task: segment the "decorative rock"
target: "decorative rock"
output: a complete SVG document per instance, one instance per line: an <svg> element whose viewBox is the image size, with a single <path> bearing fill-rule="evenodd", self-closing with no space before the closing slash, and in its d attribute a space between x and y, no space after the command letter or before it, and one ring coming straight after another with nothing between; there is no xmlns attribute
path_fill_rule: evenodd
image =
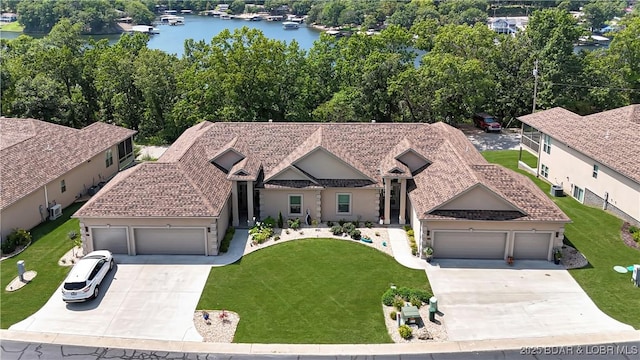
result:
<svg viewBox="0 0 640 360"><path fill-rule="evenodd" d="M432 339L432 337L426 328L420 328L414 333L417 338L421 340L428 340Z"/></svg>

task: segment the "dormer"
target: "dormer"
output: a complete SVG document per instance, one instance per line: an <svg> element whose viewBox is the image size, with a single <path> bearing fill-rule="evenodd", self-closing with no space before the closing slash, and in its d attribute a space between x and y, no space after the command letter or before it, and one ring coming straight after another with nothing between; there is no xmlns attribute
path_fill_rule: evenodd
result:
<svg viewBox="0 0 640 360"><path fill-rule="evenodd" d="M429 165L431 162L415 150L411 149L407 149L407 150L400 154L395 157L396 160L407 166L412 174L414 174L418 171Z"/></svg>
<svg viewBox="0 0 640 360"><path fill-rule="evenodd" d="M244 155L238 151L232 148L230 148L221 152L212 159L211 163L223 169L228 173L234 165L245 159Z"/></svg>

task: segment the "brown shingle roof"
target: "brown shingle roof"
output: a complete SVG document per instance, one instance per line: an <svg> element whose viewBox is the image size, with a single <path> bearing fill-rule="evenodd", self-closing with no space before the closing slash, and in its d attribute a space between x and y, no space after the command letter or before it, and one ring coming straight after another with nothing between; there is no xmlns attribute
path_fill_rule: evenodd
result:
<svg viewBox="0 0 640 360"><path fill-rule="evenodd" d="M247 156L233 167L233 171L243 169L254 177L261 167L266 181L257 185L267 188L292 188L321 189L327 187L356 187L383 188L384 167L396 156L409 148L432 161L431 165L414 175L409 196L420 218L426 218L429 212L475 185L480 184L505 197L530 220L567 220L566 216L530 181L510 171L488 164L461 132L444 124L292 123L211 123L205 122L187 130L154 166L154 182L147 174L151 169L123 174L113 181L125 182L145 195L146 199L130 204L127 199L138 195L105 189L96 196L104 200L89 202L81 209L78 216L109 216L102 208L110 203L121 212L121 216L149 216L168 213L166 208L172 208L171 216L218 216L231 191L231 184L224 170L210 163L211 159L224 150L231 148ZM278 173L288 167L296 168L296 161L320 147L335 155L372 179L315 179L309 174L309 180L268 180L268 176ZM188 194L184 200L173 190L174 186L165 186L161 171L166 171L170 183L182 177L190 182L175 187ZM195 198L199 192L203 200L199 203ZM533 199L528 203L521 199Z"/></svg>
<svg viewBox="0 0 640 360"><path fill-rule="evenodd" d="M521 121L536 128L542 132L616 171L640 184L640 130L640 103L583 117L561 108L555 108L520 117Z"/></svg>
<svg viewBox="0 0 640 360"><path fill-rule="evenodd" d="M135 131L104 123L98 122L81 129L76 129L32 119L0 118L0 183L2 187L0 194L0 208L3 209L22 198L118 143L135 134Z"/></svg>

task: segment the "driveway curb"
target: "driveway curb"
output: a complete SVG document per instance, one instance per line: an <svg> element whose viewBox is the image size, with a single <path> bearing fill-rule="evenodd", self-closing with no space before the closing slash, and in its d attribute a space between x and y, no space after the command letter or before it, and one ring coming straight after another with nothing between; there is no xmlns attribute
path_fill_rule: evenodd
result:
<svg viewBox="0 0 640 360"><path fill-rule="evenodd" d="M24 342L112 348L121 348L175 352L243 354L286 354L309 355L377 355L440 353L448 353L478 351L521 349L525 347L548 347L590 345L615 342L625 342L640 341L640 330L620 332L544 337L473 341L466 341L431 343L387 344L237 344L169 341L134 339L72 335L53 333L43 333L8 330L2 329L0 333L0 340L10 340Z"/></svg>

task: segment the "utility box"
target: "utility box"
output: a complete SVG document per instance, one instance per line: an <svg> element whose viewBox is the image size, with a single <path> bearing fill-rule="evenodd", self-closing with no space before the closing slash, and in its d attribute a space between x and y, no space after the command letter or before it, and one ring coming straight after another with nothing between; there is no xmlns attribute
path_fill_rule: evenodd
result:
<svg viewBox="0 0 640 360"><path fill-rule="evenodd" d="M436 312L438 311L437 302L437 298L434 296L429 299L430 312L431 311Z"/></svg>
<svg viewBox="0 0 640 360"><path fill-rule="evenodd" d="M25 268L24 260L19 260L17 263L18 273L19 277L22 282L24 282L24 278Z"/></svg>

